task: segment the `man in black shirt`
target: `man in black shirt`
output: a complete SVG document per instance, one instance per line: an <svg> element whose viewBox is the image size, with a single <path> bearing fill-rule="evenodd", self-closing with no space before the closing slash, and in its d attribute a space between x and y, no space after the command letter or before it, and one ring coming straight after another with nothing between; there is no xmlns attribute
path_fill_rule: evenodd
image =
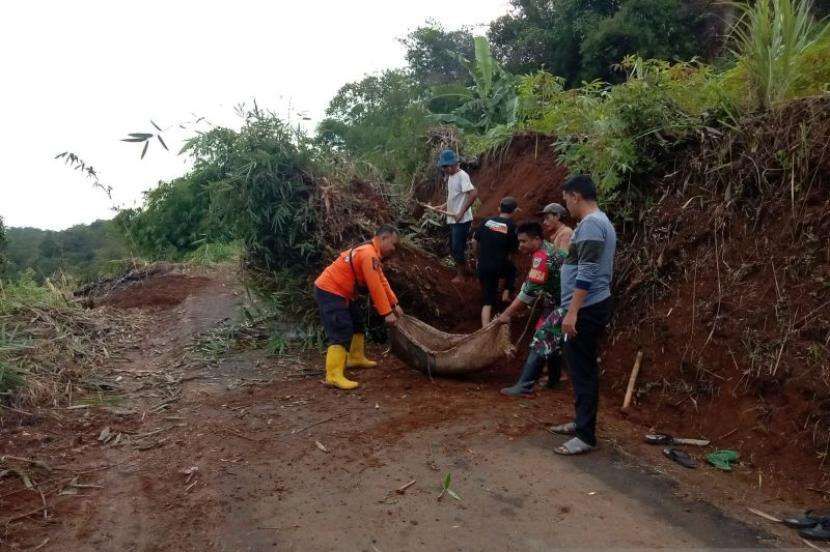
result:
<svg viewBox="0 0 830 552"><path fill-rule="evenodd" d="M516 268L509 256L518 250L518 241L515 223L511 220L518 206L517 201L512 197L506 197L501 200L499 215L487 218L479 227L474 234L475 245L478 251L477 274L483 288L483 304L481 314L482 327L488 325L491 319L493 307L498 301L499 281L505 279L506 283L502 301L508 300L508 295L514 290L516 275Z"/></svg>

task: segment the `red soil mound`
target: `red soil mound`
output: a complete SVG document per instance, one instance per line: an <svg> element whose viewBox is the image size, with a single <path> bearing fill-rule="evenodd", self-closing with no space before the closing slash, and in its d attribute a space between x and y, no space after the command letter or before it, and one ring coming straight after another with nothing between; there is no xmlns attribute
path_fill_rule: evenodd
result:
<svg viewBox="0 0 830 552"><path fill-rule="evenodd" d="M479 203L475 211L475 218L479 220L497 214L500 200L509 194L518 200L520 210L516 216L521 220L535 218L542 207L551 202L562 202L561 185L568 176L568 169L560 164L554 151L552 138L542 135L527 134L515 136L504 150L498 151L484 157L477 167L466 167L479 194ZM434 204L440 204L446 201L446 184L437 178L422 182L413 190L417 200ZM419 207L414 212L414 216L421 216L425 210Z"/></svg>
<svg viewBox="0 0 830 552"><path fill-rule="evenodd" d="M435 326L444 329L457 328L471 320L478 320L480 306L478 299L480 292L477 281L470 279L467 283L457 286L450 283L456 272L436 257L416 248L401 246L394 257L384 262L384 270L392 286L402 303L417 317L428 321Z"/></svg>
<svg viewBox="0 0 830 552"><path fill-rule="evenodd" d="M549 137L534 135L515 136L504 154L496 154L485 158L479 168L471 172L471 178L479 193L480 203L475 218L480 219L497 214L501 198L510 195L518 200L520 208L518 219L534 218L547 203L554 202L562 203L561 185L567 177L569 170L558 162Z"/></svg>
<svg viewBox="0 0 830 552"><path fill-rule="evenodd" d="M798 493L805 488L830 489L826 452L830 444L830 241L830 164L825 153L830 134L828 100L802 102L750 122L741 134L712 139L678 163L678 176L662 181L663 198L642 213L643 225L624 233L617 261L619 311L609 347L605 350L606 383L619 401L638 348L646 355L639 382L635 419L668 433L710 437L718 447L738 449L757 483Z"/></svg>
<svg viewBox="0 0 830 552"><path fill-rule="evenodd" d="M797 495L809 486L830 493L827 452L830 447L830 309L830 158L824 153L830 140L828 100L795 103L786 110L748 121L743 132L709 138L678 159L669 176L654 181L650 196L660 199L651 205L637 207L638 220L618 227L620 236L615 287L617 314L603 353L603 402L615 411L621 400L637 350L643 350L645 357L630 418L647 429L654 428L680 436L711 438L714 447L738 449L744 462L738 474L788 495ZM480 195L479 219L494 214L503 195L514 195L522 207L518 220L530 218L548 201L561 201L561 184L568 171L558 163L546 137L517 137L503 155L485 160L471 175ZM802 125L809 127L810 142L804 142ZM457 308L459 301L447 299L445 307Z"/></svg>
<svg viewBox="0 0 830 552"><path fill-rule="evenodd" d="M194 292L206 286L212 281L208 278L181 274L165 274L160 276L155 276L138 282L126 288L121 289L105 298L99 303L119 308L165 308L177 305Z"/></svg>

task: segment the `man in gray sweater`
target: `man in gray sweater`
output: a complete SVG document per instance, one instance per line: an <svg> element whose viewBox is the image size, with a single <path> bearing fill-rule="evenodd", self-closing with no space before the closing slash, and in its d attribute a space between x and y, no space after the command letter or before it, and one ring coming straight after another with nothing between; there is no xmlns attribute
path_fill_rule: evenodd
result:
<svg viewBox="0 0 830 552"><path fill-rule="evenodd" d="M570 371L575 398L575 421L550 428L552 432L574 437L554 451L560 454L571 455L589 452L597 446L596 426L599 389L598 342L610 320L612 312L611 285L616 244L616 233L607 215L598 208L596 186L588 176L577 175L564 182L563 194L569 213L579 221L572 238L567 257L561 269L561 305L566 311L561 328L565 336L564 354Z"/></svg>

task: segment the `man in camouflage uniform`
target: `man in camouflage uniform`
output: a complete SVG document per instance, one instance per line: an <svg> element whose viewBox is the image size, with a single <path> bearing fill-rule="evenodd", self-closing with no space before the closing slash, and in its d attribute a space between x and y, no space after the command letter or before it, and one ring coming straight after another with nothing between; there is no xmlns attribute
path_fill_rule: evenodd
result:
<svg viewBox="0 0 830 552"><path fill-rule="evenodd" d="M502 394L510 396L526 396L530 394L545 362L551 359L559 360L562 334L561 323L564 314L558 307L559 287L559 267L561 263L561 252L551 243L544 240L542 227L537 223L526 223L518 226L519 247L521 251L532 256L531 269L517 297L498 319L498 323L507 323L512 316L532 305L536 309L541 309L542 313L537 322L527 358L520 377L516 384L501 390ZM549 378L554 383L560 380L561 362L554 362L549 368L551 372Z"/></svg>

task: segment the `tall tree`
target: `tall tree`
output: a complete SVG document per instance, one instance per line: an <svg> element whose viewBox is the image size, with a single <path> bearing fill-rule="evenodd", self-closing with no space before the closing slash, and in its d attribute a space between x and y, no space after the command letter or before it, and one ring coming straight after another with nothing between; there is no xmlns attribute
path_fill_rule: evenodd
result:
<svg viewBox="0 0 830 552"><path fill-rule="evenodd" d="M488 33L495 55L504 63L507 70L516 74L529 73L543 68L566 79L569 84L576 84L581 71L582 61L580 46L586 35L603 19L613 14L618 7L618 0L510 0L514 11L493 21Z"/></svg>
<svg viewBox="0 0 830 552"><path fill-rule="evenodd" d="M582 65L579 75L582 80L597 78L612 82L625 80L624 73L611 69L627 55L637 55L645 59L688 60L705 52L703 37L708 28L708 21L699 5L679 0L625 0L615 15L603 19L586 35L580 46Z"/></svg>
<svg viewBox="0 0 830 552"><path fill-rule="evenodd" d="M368 161L381 170L387 178L394 180L400 176L412 174L420 160L420 151L423 147L422 137L426 127L426 111L421 98L423 90L409 73L399 70L388 70L378 75L370 75L361 80L344 85L330 103L326 112L327 118L319 124L318 135L322 142L333 147L344 149L353 155Z"/></svg>
<svg viewBox="0 0 830 552"><path fill-rule="evenodd" d="M613 73L611 66L618 63L627 55L668 59L687 59L712 51L706 45L706 33L711 30L703 16L706 0L512 0L513 12L492 22L488 33L495 54L511 72L518 74L544 69L564 78L568 87L599 78L608 80L625 77Z"/></svg>
<svg viewBox="0 0 830 552"><path fill-rule="evenodd" d="M406 49L405 58L412 76L419 85L426 87L467 81L468 72L461 59L472 59L474 55L474 45L473 36L469 29L464 28L448 32L438 21L428 20L424 26L419 27L401 40Z"/></svg>

